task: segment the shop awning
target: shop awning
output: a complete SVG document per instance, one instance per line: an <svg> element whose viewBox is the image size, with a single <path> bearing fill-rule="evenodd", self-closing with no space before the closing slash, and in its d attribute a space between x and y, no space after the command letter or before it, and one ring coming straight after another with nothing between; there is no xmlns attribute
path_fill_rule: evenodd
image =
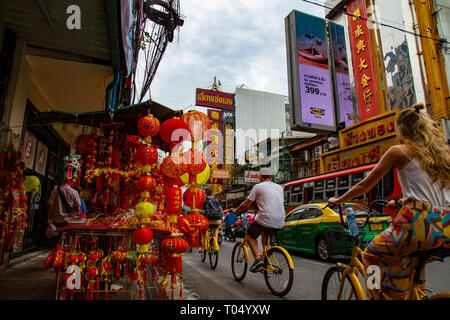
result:
<svg viewBox="0 0 450 320"><path fill-rule="evenodd" d="M54 111L40 112L36 112L29 122L25 124L26 126L39 124L40 125L50 125L54 123L61 123L87 126L100 128L102 125L112 123L122 123L128 135L138 135L137 127L137 123L140 117L147 115L149 113L159 119L160 123L175 116L181 116L183 112L179 110L174 110L153 101L149 101L142 103L123 107L111 112L105 111L81 112ZM168 151L168 145L164 144L156 135L154 142L158 141L162 150Z"/></svg>

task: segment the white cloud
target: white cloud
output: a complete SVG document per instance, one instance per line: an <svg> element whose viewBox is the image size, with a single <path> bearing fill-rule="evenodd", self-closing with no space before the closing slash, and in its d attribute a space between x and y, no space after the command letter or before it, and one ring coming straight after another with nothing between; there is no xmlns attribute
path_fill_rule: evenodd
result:
<svg viewBox="0 0 450 320"><path fill-rule="evenodd" d="M181 109L195 103L195 88L208 88L212 83L215 75L221 82L223 91L234 92L236 86L243 84L252 89L288 95L284 19L293 9L324 17L323 8L297 0L181 0L181 12L185 17L185 21L174 41L168 45L151 86L152 100L174 109Z"/></svg>

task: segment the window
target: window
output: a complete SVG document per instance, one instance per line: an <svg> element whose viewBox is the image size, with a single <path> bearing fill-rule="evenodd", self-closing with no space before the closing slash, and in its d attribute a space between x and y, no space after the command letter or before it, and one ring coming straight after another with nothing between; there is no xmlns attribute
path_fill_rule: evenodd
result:
<svg viewBox="0 0 450 320"><path fill-rule="evenodd" d="M319 217L322 216L322 211L317 207L306 207L300 218L300 220L314 219Z"/></svg>
<svg viewBox="0 0 450 320"><path fill-rule="evenodd" d="M288 214L285 219L285 222L293 221L297 221L298 220L300 215L304 212L305 209L304 208L300 208L300 209L295 210Z"/></svg>

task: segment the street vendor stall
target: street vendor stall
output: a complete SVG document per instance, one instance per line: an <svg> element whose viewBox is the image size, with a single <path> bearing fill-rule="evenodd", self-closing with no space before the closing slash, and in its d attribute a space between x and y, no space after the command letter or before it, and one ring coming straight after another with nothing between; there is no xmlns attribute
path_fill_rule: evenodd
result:
<svg viewBox="0 0 450 320"><path fill-rule="evenodd" d="M64 121L83 126L81 133L74 140L75 155L65 158L66 175L71 185L81 190L80 197L86 202L87 212L70 212L67 226L56 230L61 234L60 242L47 258L45 267L57 269L56 299L77 298L82 292L85 299L108 299L111 292L122 292L132 298L136 286L141 300L145 286L150 279L159 287L159 299L174 298L174 289L177 282L182 289L182 255L190 247L199 247L199 235L207 231L208 221L196 210L204 199L204 192L198 188L209 180L210 168L207 159L200 150L199 143L211 126L208 118L202 112L192 111L185 114L168 109L153 102L117 110L113 113L105 112L74 114L56 112L44 113L37 116L41 121ZM125 280L125 289L120 291L110 289L113 281ZM183 199L193 210L187 215L181 216ZM192 141L192 149L183 151L185 141ZM187 188L183 195L183 185ZM171 296L166 292L171 288Z"/></svg>

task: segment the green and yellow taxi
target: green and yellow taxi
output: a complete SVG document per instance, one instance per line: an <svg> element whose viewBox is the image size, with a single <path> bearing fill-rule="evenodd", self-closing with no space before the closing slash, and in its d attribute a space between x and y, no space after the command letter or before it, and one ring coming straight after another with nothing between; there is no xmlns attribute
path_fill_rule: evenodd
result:
<svg viewBox="0 0 450 320"><path fill-rule="evenodd" d="M338 208L334 208L326 207L327 203L312 203L300 205L289 212L285 219L285 224L283 228L277 232L276 237L279 244L287 249L303 252L317 254L320 259L326 261L333 257L338 258L343 255L346 256L351 255L352 246L349 242L348 231L341 223ZM369 223L364 227L360 229L360 242L362 250L376 236L388 227L388 221L392 217L388 214L373 211ZM347 203L344 205L350 205L354 211L358 224L363 224L367 217L369 211L368 207L355 203ZM344 213L344 221L346 220Z"/></svg>

